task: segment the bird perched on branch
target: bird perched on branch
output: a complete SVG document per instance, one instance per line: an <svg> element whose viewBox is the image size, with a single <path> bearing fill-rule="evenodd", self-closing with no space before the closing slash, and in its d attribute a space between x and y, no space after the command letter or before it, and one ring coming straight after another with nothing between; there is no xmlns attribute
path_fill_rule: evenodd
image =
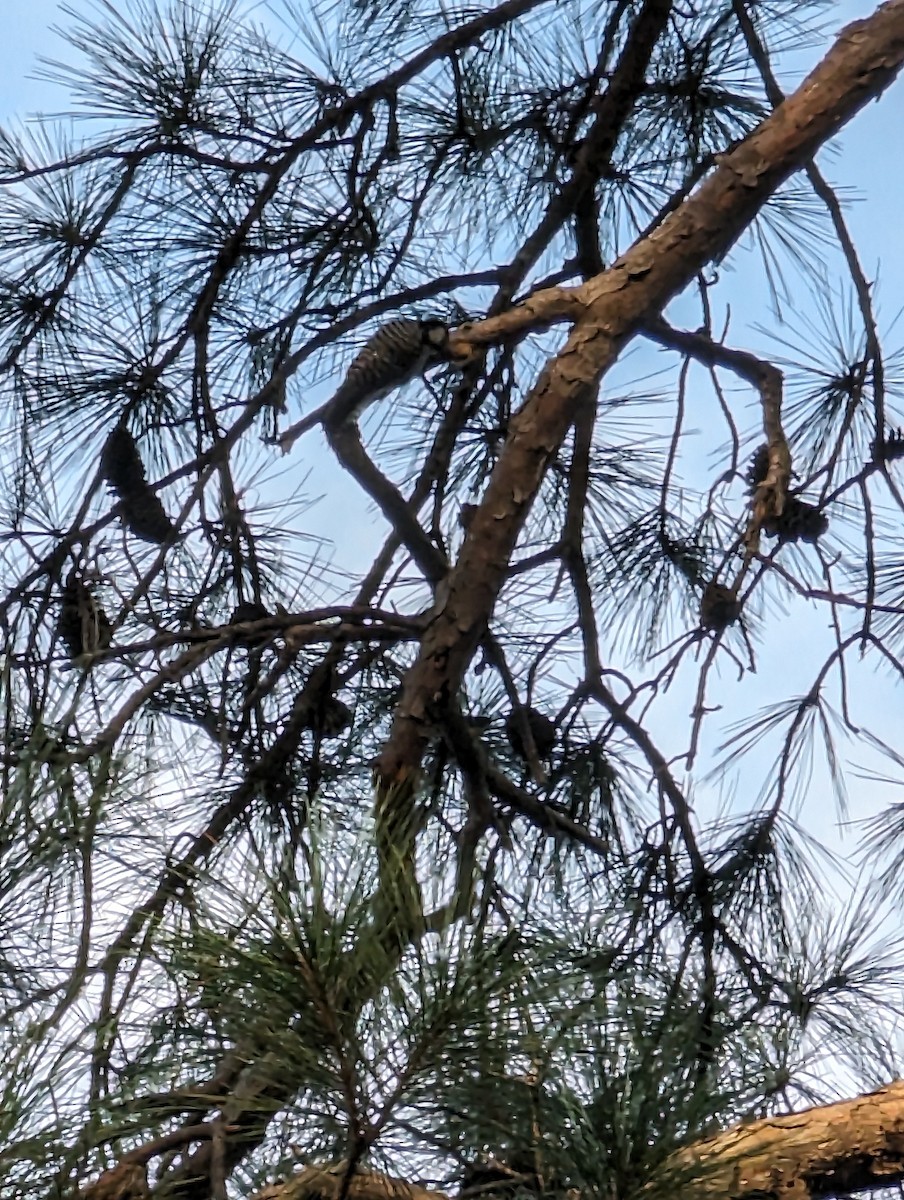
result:
<svg viewBox="0 0 904 1200"><path fill-rule="evenodd" d="M276 440L283 452L287 452L299 436L321 421L329 428L335 429L350 421L355 421L366 408L420 375L430 366L443 361L450 361L448 326L438 318L396 318L383 324L367 341L348 367L344 380L331 399L287 430Z"/></svg>

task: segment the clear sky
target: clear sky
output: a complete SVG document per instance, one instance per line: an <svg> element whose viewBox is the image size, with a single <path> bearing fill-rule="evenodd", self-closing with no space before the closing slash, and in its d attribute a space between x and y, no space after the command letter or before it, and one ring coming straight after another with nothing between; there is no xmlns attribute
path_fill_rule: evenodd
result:
<svg viewBox="0 0 904 1200"><path fill-rule="evenodd" d="M45 108L54 109L57 105L49 85L27 78L33 72L35 56L44 53L51 57L61 56L63 45L59 38L48 33L49 26L58 22L65 23L56 0L12 0L5 7L0 38L0 119L6 121L12 113L21 115ZM89 7L78 0L74 0L73 8L80 11Z"/></svg>

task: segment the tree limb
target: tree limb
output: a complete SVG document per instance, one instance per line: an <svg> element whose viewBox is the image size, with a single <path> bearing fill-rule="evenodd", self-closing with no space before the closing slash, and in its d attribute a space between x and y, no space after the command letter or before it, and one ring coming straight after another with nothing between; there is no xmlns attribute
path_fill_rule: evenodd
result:
<svg viewBox="0 0 904 1200"><path fill-rule="evenodd" d="M890 85L904 62L904 0L889 0L870 17L843 29L831 51L796 91L732 152L720 157L718 168L682 206L605 272L575 289L554 289L534 295L522 305L480 326L480 340L561 318L577 306L583 309L563 350L549 362L511 425L508 440L471 524L458 561L441 588L436 610L416 661L407 676L389 740L379 760L378 775L381 793L418 775L435 698L455 694L490 619L517 539L548 466L569 430L579 402L598 382L641 323L658 313L707 263L725 254L777 188L867 103Z"/></svg>
<svg viewBox="0 0 904 1200"><path fill-rule="evenodd" d="M812 1200L818 1197L887 1187L904 1179L904 1079L876 1091L836 1103L741 1124L677 1152L639 1194L647 1200L679 1196L684 1200ZM336 1168L307 1167L285 1182L268 1186L256 1194L255 1200L336 1200L343 1174ZM446 1200L446 1196L375 1172L355 1175L349 1194L354 1200Z"/></svg>

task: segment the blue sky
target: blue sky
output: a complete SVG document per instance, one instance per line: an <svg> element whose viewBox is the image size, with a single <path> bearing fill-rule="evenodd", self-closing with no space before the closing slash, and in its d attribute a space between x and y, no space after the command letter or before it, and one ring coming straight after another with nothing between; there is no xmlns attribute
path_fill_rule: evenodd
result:
<svg viewBox="0 0 904 1200"><path fill-rule="evenodd" d="M49 26L60 20L59 7L55 0L28 0L28 3L10 3L4 15L2 37L0 41L0 115L4 121L12 114L23 114L50 106L51 90L47 84L29 79L36 55L43 53L56 57L62 48L61 39L48 33ZM74 7L80 8L77 0Z"/></svg>

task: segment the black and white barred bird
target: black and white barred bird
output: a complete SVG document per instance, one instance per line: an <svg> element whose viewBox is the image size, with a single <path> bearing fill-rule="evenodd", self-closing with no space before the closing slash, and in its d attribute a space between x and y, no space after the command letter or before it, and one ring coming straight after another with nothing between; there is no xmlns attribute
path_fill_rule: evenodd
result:
<svg viewBox="0 0 904 1200"><path fill-rule="evenodd" d="M448 350L449 329L439 318L412 319L403 317L390 320L375 331L352 361L340 386L332 398L284 432L278 439L278 444L286 453L298 437L321 421L327 429L336 429L347 422L356 420L365 409L423 373L430 366L443 361L451 361Z"/></svg>

